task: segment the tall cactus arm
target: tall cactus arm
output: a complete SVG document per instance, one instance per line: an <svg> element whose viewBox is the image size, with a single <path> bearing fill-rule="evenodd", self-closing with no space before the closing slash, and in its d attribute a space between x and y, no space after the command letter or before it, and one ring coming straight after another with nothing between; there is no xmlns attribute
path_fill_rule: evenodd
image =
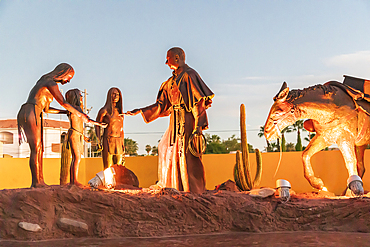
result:
<svg viewBox="0 0 370 247"><path fill-rule="evenodd" d="M246 121L245 108L244 104L241 104L240 109L240 120L241 142L241 146L242 152L237 151L236 156L236 164L234 168L234 178L237 185L242 191L250 190L258 186L261 180L262 176L262 157L260 151L256 148L256 172L253 182L251 176L251 172L249 160L249 153L247 140L246 129Z"/></svg>
<svg viewBox="0 0 370 247"><path fill-rule="evenodd" d="M244 166L243 165L244 170L244 174L245 174L248 186L250 189L252 186L252 182L251 178L250 173L249 152L247 140L246 127L246 122L245 105L241 103L240 110L240 125L241 139L242 159Z"/></svg>

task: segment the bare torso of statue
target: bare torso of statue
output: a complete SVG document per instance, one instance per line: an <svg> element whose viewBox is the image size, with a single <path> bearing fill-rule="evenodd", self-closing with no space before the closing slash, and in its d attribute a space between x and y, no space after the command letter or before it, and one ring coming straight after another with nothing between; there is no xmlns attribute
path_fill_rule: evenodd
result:
<svg viewBox="0 0 370 247"><path fill-rule="evenodd" d="M122 96L120 90L117 88L111 88L108 92L106 104L100 109L96 121L108 124L104 131L103 135L101 135L101 128L98 126L95 127L96 133L98 139L102 145L102 157L104 166L104 170L105 169L115 164L119 164L120 165L124 163L124 140L123 121L124 119L122 109Z"/></svg>
<svg viewBox="0 0 370 247"><path fill-rule="evenodd" d="M117 108L115 108L113 109L113 113L112 115L106 114L103 119L103 123L104 122L108 124L108 126L104 131L103 137L116 137L120 138L122 134L123 130L123 116L121 115L120 114Z"/></svg>

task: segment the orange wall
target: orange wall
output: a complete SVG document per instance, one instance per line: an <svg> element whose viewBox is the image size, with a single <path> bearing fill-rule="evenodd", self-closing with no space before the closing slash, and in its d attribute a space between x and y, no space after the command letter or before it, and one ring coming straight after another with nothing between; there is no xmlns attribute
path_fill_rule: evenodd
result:
<svg viewBox="0 0 370 247"><path fill-rule="evenodd" d="M279 153L263 153L262 156L262 179L259 187L275 187L275 181L280 178L288 180L291 184L293 189L298 193L314 191L306 180L303 175L303 166L301 160L302 152L287 152L282 154L281 164L276 177L274 175L279 159ZM312 159L313 168L317 176L323 179L325 185L329 191L339 194L345 189L348 176L341 153L338 151L322 151L314 156ZM8 189L29 187L31 183L31 178L27 158L2 158L0 161L0 189ZM211 154L202 156L205 167L207 185L207 189L214 189L216 185L224 182L229 179L233 180L233 168L235 164L235 154ZM157 181L157 156L146 156L144 157L126 157L126 166L136 174L139 180L141 187L148 187ZM85 184L98 172L104 169L101 158L87 158L81 160L79 172L79 181ZM44 161L44 176L46 184L59 184L60 164L60 159L54 158L46 158ZM363 179L365 191L370 189L370 169L366 169L368 170ZM253 169L256 163L254 154L250 154L250 161ZM370 159L370 150L366 150L365 155L365 161ZM369 168L368 164L365 168Z"/></svg>

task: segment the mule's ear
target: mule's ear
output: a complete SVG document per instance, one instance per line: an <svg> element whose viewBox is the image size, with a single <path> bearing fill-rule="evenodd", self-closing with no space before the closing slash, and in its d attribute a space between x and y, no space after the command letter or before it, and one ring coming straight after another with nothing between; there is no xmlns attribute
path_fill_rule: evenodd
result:
<svg viewBox="0 0 370 247"><path fill-rule="evenodd" d="M289 87L287 87L287 83L284 81L282 86L279 92L278 93L273 99L275 101L280 100L278 101L283 101L287 98L289 91Z"/></svg>

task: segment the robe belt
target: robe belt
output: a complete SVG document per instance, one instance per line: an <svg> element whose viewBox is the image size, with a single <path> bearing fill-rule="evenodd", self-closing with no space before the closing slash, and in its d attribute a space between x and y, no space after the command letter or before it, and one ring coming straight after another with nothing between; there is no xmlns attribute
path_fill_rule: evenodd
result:
<svg viewBox="0 0 370 247"><path fill-rule="evenodd" d="M181 105L173 105L173 112L172 117L173 115L173 121L174 125L173 128L174 128L171 135L171 143L169 144L173 145L175 142L177 138L182 138L184 135L185 115L185 105L179 104Z"/></svg>

